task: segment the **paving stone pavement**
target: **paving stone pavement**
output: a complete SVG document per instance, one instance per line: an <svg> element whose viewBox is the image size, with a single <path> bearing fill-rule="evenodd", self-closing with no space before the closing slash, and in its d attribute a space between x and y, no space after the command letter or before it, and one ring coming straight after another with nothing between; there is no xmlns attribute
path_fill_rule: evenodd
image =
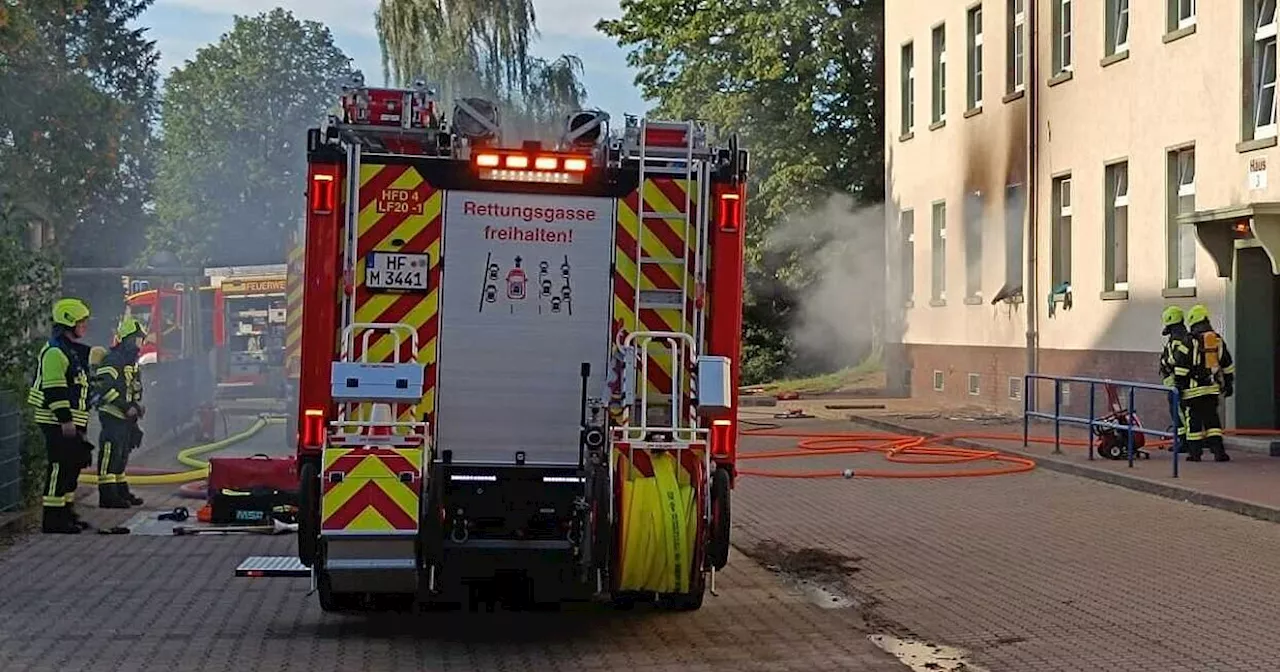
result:
<svg viewBox="0 0 1280 672"><path fill-rule="evenodd" d="M34 535L0 553L0 669L5 672L154 671L321 672L439 670L627 670L661 671L762 670L899 672L906 668L871 643L856 610L823 608L795 585L736 552L719 579L720 597L708 596L704 609L693 613L667 613L639 608L629 614L594 605L572 605L560 614L329 615L321 611L307 579L236 579L232 570L247 555L288 555L294 550L294 537L203 537L107 536L90 534L71 537ZM84 487L79 507L95 524L119 524L137 511L96 511L96 495ZM138 488L150 509L191 502L170 497L173 487ZM278 452L278 425L237 452ZM161 458L149 454L147 466L163 466Z"/></svg>
<svg viewBox="0 0 1280 672"><path fill-rule="evenodd" d="M1273 628L1280 619L1280 575L1273 568L1280 553L1280 526L1217 510L1158 497L1040 468L1025 474L981 478L886 480L867 479L799 480L744 477L735 491L735 544L764 561L787 565L845 591L873 624L894 635L908 635L972 651L974 662L995 671L1177 670L1214 671L1280 669L1280 641ZM859 455L750 463L753 468L886 467L880 456ZM875 431L849 423L787 422L788 429L807 431ZM793 440L752 437L746 440L743 451L776 450L795 445Z"/></svg>

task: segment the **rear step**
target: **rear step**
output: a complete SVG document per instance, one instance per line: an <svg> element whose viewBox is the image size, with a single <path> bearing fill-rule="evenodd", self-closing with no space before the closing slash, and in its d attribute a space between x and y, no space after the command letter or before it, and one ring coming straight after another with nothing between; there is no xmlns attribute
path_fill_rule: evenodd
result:
<svg viewBox="0 0 1280 672"><path fill-rule="evenodd" d="M235 576L240 577L264 578L283 577L311 577L311 571L296 556L249 556L235 569Z"/></svg>

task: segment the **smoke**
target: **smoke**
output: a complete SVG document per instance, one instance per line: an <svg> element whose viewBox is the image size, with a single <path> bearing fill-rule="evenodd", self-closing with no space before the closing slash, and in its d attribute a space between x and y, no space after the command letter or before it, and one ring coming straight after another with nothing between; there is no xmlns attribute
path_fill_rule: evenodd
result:
<svg viewBox="0 0 1280 672"><path fill-rule="evenodd" d="M789 217L778 223L764 241L765 251L791 255L803 270L794 281L803 288L797 292L796 318L792 321L791 334L797 357L797 368L803 371L832 370L857 364L870 357L879 355L886 307L885 208L883 204L859 208L849 195L835 193L807 212Z"/></svg>

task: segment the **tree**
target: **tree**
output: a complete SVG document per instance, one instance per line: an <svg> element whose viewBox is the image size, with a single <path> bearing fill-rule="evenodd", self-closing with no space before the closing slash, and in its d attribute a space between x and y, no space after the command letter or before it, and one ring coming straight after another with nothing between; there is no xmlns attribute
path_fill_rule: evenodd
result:
<svg viewBox="0 0 1280 672"><path fill-rule="evenodd" d="M754 380L835 364L860 353L812 353L809 362L795 360L794 337L814 308L805 298L867 238L876 239L876 231L849 231L841 216L832 216L832 196L848 196L839 206L852 211L884 198L882 111L883 0L778 0L766 4L750 0L622 0L623 17L597 23L597 28L631 50L627 59L639 72L636 79L646 98L658 101L658 116L705 119L725 133L740 133L753 154L749 189L753 195L747 211L749 256L745 373ZM823 211L826 226L815 226L794 214ZM874 286L849 293L879 298L883 290ZM859 228L884 226L866 217L857 217ZM883 272L866 272L866 282L883 281ZM860 308L877 309L870 302Z"/></svg>
<svg viewBox="0 0 1280 672"><path fill-rule="evenodd" d="M335 45L329 29L314 21L299 21L289 12L279 8L253 17L235 16L233 29L171 73L166 84L162 113L163 148L157 187L158 226L151 230L148 253L167 249L188 265L282 263L286 255L286 232L303 218L302 186L305 174L306 129L322 120L352 72L350 59Z"/></svg>
<svg viewBox="0 0 1280 672"><path fill-rule="evenodd" d="M581 83L582 63L576 56L568 55L549 61L532 56L530 50L537 33L533 0L380 0L375 20L383 55L384 75L392 83L403 86L421 77L440 83L446 104L461 96L479 96L495 101L503 111L509 129L523 136L550 128L565 114L580 107L587 93Z"/></svg>

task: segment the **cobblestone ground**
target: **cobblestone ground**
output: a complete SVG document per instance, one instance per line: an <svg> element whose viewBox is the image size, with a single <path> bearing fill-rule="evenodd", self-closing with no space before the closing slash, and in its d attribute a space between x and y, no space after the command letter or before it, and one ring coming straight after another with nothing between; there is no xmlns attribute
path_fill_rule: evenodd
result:
<svg viewBox="0 0 1280 672"><path fill-rule="evenodd" d="M735 493L735 541L741 549L765 562L840 588L873 625L888 633L955 646L973 652L973 661L993 671L1179 670L1212 671L1280 669L1280 642L1273 630L1280 617L1280 576L1273 568L1280 553L1280 526L1045 470L1025 474L965 479L797 480L744 477ZM751 463L752 469L837 466L889 468L879 456L856 456ZM807 431L871 431L846 423L788 422L788 429ZM749 438L743 450L774 450L794 446L794 440Z"/></svg>
<svg viewBox="0 0 1280 672"><path fill-rule="evenodd" d="M737 553L719 580L720 597L709 597L702 611L683 614L640 609L627 613L592 605L575 605L558 614L453 614L346 616L323 614L305 579L236 579L232 570L247 555L290 555L295 545L292 537L210 537L106 536L92 534L73 537L36 535L0 553L0 669L6 672L151 671L326 672L436 670L765 670L894 672L907 669L869 642L860 616L853 610L823 608L794 584ZM99 525L118 524L135 512L97 512L90 489L82 488L80 509ZM150 508L192 503L167 497L172 488L138 488ZM279 452L278 426L237 452ZM156 467L162 461L150 453L145 461Z"/></svg>

